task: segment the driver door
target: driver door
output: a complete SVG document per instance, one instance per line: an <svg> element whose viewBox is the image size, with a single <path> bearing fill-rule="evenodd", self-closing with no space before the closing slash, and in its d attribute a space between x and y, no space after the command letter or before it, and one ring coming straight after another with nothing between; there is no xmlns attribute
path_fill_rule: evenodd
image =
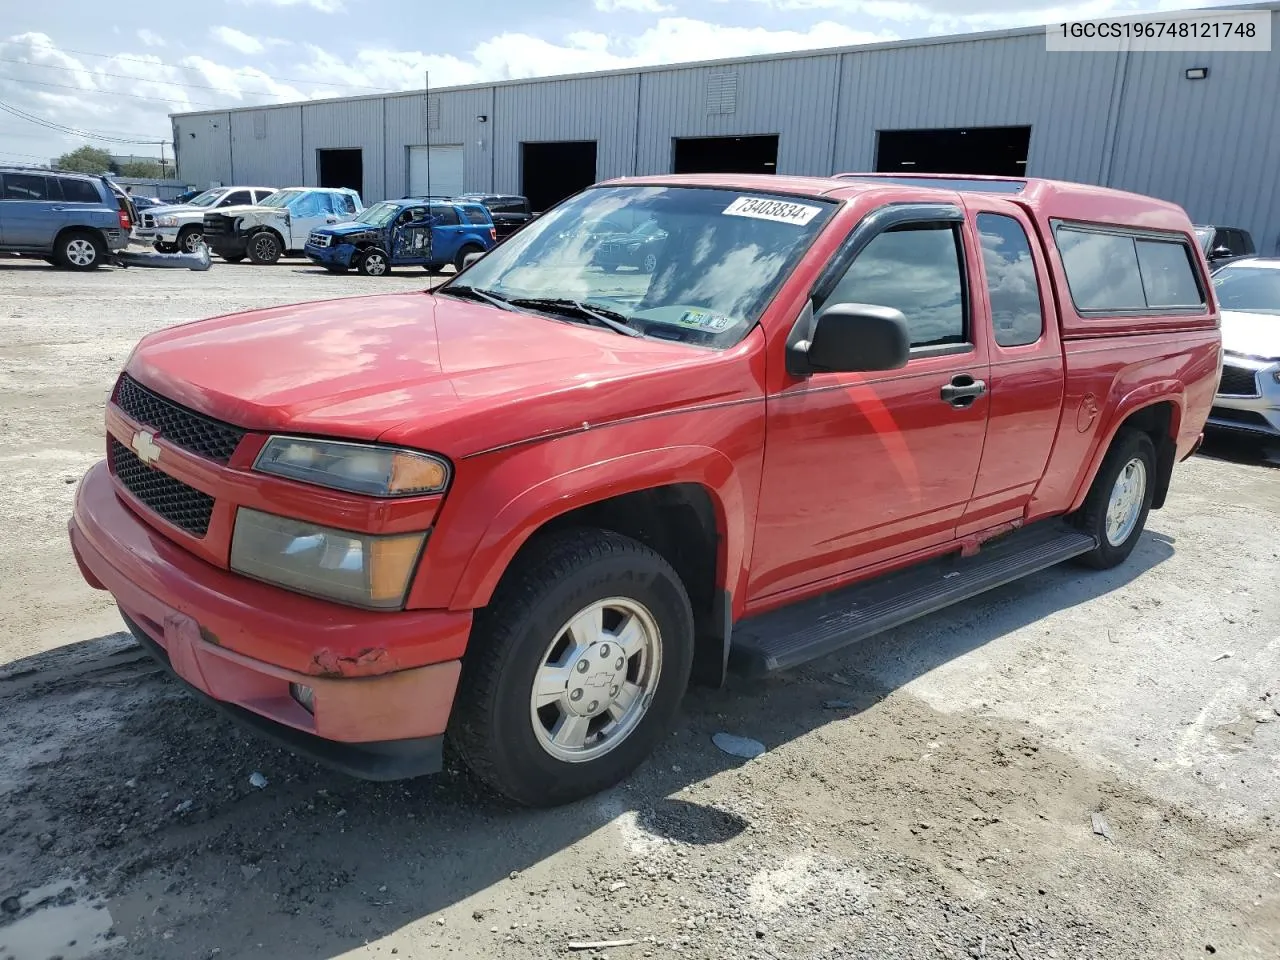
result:
<svg viewBox="0 0 1280 960"><path fill-rule="evenodd" d="M954 204L901 204L876 210L855 227L832 259L832 273L815 291L814 313L833 303L860 303L894 307L907 317L912 353L905 369L863 373L818 373L805 378L788 376L767 400L766 440L761 493L748 590L748 606L787 600L789 594L825 589L858 572L951 541L973 494L987 429L989 368L987 321L980 303L968 295L982 281L973 257L979 245L958 198Z"/></svg>
<svg viewBox="0 0 1280 960"><path fill-rule="evenodd" d="M290 249L302 250L312 230L337 222L338 218L331 209L330 195L316 192L307 192L296 199L290 207Z"/></svg>
<svg viewBox="0 0 1280 960"><path fill-rule="evenodd" d="M395 264L417 264L430 262L432 247L432 231L426 207L410 207L398 213L392 233L392 248L389 252Z"/></svg>

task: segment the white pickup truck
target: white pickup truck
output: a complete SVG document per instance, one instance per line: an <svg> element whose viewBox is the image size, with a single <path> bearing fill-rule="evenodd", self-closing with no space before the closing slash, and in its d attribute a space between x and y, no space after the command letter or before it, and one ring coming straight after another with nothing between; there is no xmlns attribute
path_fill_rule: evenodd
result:
<svg viewBox="0 0 1280 960"><path fill-rule="evenodd" d="M203 239L203 216L212 209L243 205L257 205L277 191L275 187L249 186L227 186L208 189L185 204L150 207L143 211L134 233L138 240L152 243L158 252L167 253L177 252L194 253Z"/></svg>
<svg viewBox="0 0 1280 960"><path fill-rule="evenodd" d="M203 239L210 250L229 262L239 262L247 256L254 264L272 264L285 254L300 256L312 229L353 219L364 207L359 194L349 188L290 187L283 188L266 200L256 205L232 206L205 213L203 224Z"/></svg>

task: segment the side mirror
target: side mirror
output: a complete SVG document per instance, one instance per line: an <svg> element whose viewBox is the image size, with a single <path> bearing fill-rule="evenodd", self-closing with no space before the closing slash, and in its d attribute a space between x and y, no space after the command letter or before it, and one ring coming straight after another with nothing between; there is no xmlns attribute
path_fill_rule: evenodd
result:
<svg viewBox="0 0 1280 960"><path fill-rule="evenodd" d="M1232 256L1231 250L1228 247L1220 245L1213 248L1210 252L1208 258L1212 260Z"/></svg>
<svg viewBox="0 0 1280 960"><path fill-rule="evenodd" d="M465 255L463 259L463 269L466 269L484 256L484 252L476 251Z"/></svg>
<svg viewBox="0 0 1280 960"><path fill-rule="evenodd" d="M818 372L864 372L900 369L907 364L910 353L910 338L907 322L901 311L888 307L866 304L838 303L826 308L814 319L809 339L799 339L789 344L787 352L787 370L795 376L806 376Z"/></svg>

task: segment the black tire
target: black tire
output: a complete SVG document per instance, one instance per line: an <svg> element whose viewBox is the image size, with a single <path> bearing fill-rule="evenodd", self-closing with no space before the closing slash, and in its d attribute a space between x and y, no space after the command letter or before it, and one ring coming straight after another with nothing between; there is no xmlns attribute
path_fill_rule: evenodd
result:
<svg viewBox="0 0 1280 960"><path fill-rule="evenodd" d="M54 254L57 265L70 270L83 271L97 269L106 257L106 246L99 234L88 230L70 230L58 239Z"/></svg>
<svg viewBox="0 0 1280 960"><path fill-rule="evenodd" d="M635 540L601 529L576 529L554 534L531 546L502 579L489 605L477 611L447 734L450 743L474 774L502 795L528 806L554 806L594 794L623 780L652 752L675 718L690 675L694 641L694 623L688 596L677 574L661 556ZM650 613L660 636L661 666L648 708L628 735L601 756L577 763L559 759L543 748L534 729L531 706L534 679L558 630L587 605L609 598L622 598L642 605Z"/></svg>
<svg viewBox="0 0 1280 960"><path fill-rule="evenodd" d="M1156 458L1154 446L1148 434L1123 427L1112 442L1081 508L1070 518L1075 525L1096 538L1098 545L1095 549L1077 558L1077 562L1095 569L1109 569L1123 563L1132 552L1141 536L1151 507L1156 476ZM1122 472L1134 461L1141 462L1143 486L1137 520L1119 543L1112 543L1108 533L1108 511L1113 491Z"/></svg>
<svg viewBox="0 0 1280 960"><path fill-rule="evenodd" d="M160 253L169 254L177 252L179 248L176 244L172 244L160 241L156 241L153 246L156 251Z"/></svg>
<svg viewBox="0 0 1280 960"><path fill-rule="evenodd" d="M245 254L220 254L221 258L226 262L231 263L241 263L245 258Z"/></svg>
<svg viewBox="0 0 1280 960"><path fill-rule="evenodd" d="M472 253L484 253L483 248L472 244L461 247L455 256L454 265L456 272L461 272L465 266L464 262L466 257Z"/></svg>
<svg viewBox="0 0 1280 960"><path fill-rule="evenodd" d="M247 252L249 258L253 263L261 265L271 265L276 263L280 258L283 252L282 245L278 237L269 231L264 230L249 236Z"/></svg>
<svg viewBox="0 0 1280 960"><path fill-rule="evenodd" d="M386 251L379 247L370 247L360 254L357 264L357 271L360 275L377 277L389 275L391 271L390 258Z"/></svg>
<svg viewBox="0 0 1280 960"><path fill-rule="evenodd" d="M197 252L198 248L203 242L203 226L191 225L183 228L179 233L177 240L176 250L189 254Z"/></svg>

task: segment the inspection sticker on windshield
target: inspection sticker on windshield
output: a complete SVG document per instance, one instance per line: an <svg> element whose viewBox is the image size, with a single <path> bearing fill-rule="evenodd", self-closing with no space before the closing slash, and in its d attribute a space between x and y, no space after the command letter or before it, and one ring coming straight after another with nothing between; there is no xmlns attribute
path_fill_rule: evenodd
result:
<svg viewBox="0 0 1280 960"><path fill-rule="evenodd" d="M679 319L674 322L681 326L713 332L721 332L733 325L734 320L730 317L702 310L691 309L683 312Z"/></svg>
<svg viewBox="0 0 1280 960"><path fill-rule="evenodd" d="M821 207L765 198L744 196L736 199L723 211L724 215L738 216L799 225L806 225L821 211Z"/></svg>

